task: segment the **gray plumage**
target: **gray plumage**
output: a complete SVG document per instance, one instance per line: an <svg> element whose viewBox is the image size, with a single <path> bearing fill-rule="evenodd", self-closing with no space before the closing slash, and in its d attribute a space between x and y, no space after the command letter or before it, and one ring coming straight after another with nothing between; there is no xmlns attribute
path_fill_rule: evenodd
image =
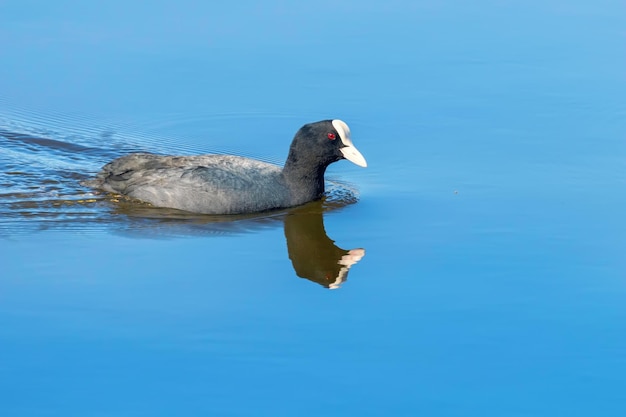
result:
<svg viewBox="0 0 626 417"><path fill-rule="evenodd" d="M86 184L105 191L129 196L150 203L155 206L173 208L197 213L214 214L235 214L250 213L299 205L322 197L324 190L324 172L329 164L345 157L364 167L366 162L350 141L348 126L339 120L328 120L305 125L295 135L284 167L248 158L228 155L168 156L141 153L126 155L105 165L95 179Z"/></svg>

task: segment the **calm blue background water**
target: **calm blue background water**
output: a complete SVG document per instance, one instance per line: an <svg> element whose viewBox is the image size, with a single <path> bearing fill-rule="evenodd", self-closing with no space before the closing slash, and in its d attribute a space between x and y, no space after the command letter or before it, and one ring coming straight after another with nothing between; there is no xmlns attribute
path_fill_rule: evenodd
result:
<svg viewBox="0 0 626 417"><path fill-rule="evenodd" d="M210 3L189 1L111 2L96 4L65 0L52 2L2 1L0 7L0 416L322 415L397 416L623 416L626 412L626 237L623 209L626 202L626 92L624 55L626 14L620 1L478 2L347 1ZM370 163L365 170L341 161L328 172L338 190L325 206L227 222L143 211L93 194L79 184L111 158L135 150L175 153L225 152L282 162L294 132L305 122L340 117L352 127L354 141ZM337 291L298 277L298 266L335 264L312 254L317 247L335 251L364 248L366 256L350 269L348 279ZM293 253L295 243L305 247L299 258Z"/></svg>

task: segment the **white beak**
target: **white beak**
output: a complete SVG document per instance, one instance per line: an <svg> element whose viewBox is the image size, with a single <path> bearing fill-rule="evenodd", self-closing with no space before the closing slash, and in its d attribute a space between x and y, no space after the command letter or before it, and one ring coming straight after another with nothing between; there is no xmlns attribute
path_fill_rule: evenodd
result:
<svg viewBox="0 0 626 417"><path fill-rule="evenodd" d="M361 167L367 167L367 163L365 159L361 153L357 149L354 145L349 145L351 146L346 146L340 149L341 152L346 159Z"/></svg>
<svg viewBox="0 0 626 417"><path fill-rule="evenodd" d="M332 121L332 126L336 129L344 146L340 150L345 158L359 166L363 167L367 167L367 162L363 156L356 148L353 144L350 137L350 130L347 124L341 120L336 119Z"/></svg>

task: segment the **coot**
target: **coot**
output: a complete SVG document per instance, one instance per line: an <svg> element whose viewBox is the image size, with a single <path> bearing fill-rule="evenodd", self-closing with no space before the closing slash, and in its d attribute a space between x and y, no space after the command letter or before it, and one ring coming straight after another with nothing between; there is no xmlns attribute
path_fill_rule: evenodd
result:
<svg viewBox="0 0 626 417"><path fill-rule="evenodd" d="M283 168L276 165L248 158L229 155L167 156L144 153L135 153L118 158L104 166L96 178L86 184L105 191L129 196L159 207L173 208L196 213L215 214L242 214L295 206L321 198L324 192L324 174L328 165L344 158L362 167L367 167L365 159L351 141L349 128L345 122L335 119L306 124L298 130L291 144L288 156Z"/></svg>

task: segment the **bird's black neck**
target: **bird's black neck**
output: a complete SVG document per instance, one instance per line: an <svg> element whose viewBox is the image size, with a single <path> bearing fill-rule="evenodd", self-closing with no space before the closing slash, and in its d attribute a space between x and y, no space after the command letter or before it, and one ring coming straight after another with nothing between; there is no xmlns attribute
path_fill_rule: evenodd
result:
<svg viewBox="0 0 626 417"><path fill-rule="evenodd" d="M324 177L326 166L320 164L315 161L297 161L289 157L283 169L283 176L292 194L298 200L303 202L320 199L323 195L325 190Z"/></svg>

